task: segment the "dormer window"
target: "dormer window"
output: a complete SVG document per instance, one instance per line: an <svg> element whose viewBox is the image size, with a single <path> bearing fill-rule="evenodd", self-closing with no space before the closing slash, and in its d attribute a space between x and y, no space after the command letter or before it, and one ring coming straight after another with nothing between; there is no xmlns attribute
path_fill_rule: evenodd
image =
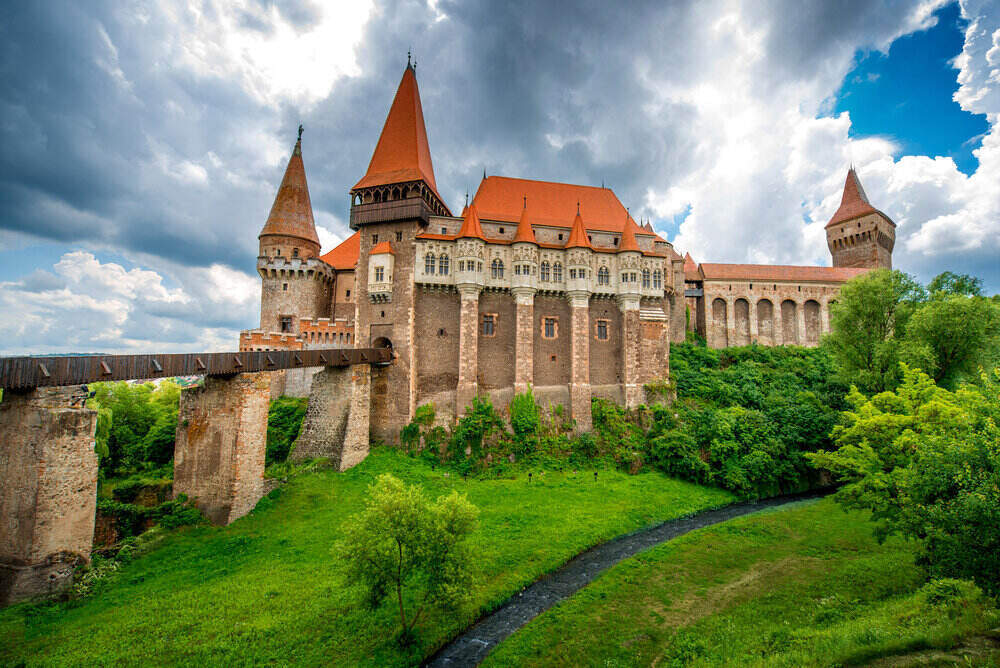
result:
<svg viewBox="0 0 1000 668"><path fill-rule="evenodd" d="M505 229L502 227L500 227L499 230L499 234L501 234L501 235L505 233Z"/></svg>

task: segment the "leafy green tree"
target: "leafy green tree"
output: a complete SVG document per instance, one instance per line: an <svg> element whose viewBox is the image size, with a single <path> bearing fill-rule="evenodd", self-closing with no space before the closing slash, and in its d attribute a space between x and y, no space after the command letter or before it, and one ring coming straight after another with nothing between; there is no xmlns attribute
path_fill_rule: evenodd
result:
<svg viewBox="0 0 1000 668"><path fill-rule="evenodd" d="M922 540L919 561L933 577L971 578L993 595L1000 593L1000 397L1000 369L981 378L981 388L966 386L953 393L938 387L925 373L903 366L903 381L897 390L868 398L853 389L849 398L855 409L844 413L845 421L833 430L838 449L805 455L819 468L827 470L846 483L835 496L846 508L871 509L876 536L881 540L895 533Z"/></svg>
<svg viewBox="0 0 1000 668"><path fill-rule="evenodd" d="M925 300L926 294L919 284L906 274L895 270L877 269L850 280L841 287L838 301L831 305L831 333L825 337L824 342L836 359L843 379L856 385L865 392L876 393L894 388L899 382L900 343L906 330L906 324L918 304Z"/></svg>
<svg viewBox="0 0 1000 668"><path fill-rule="evenodd" d="M523 455L529 455L536 449L541 428L541 414L530 385L525 392L516 394L509 403L509 410L511 426L514 436L514 444L518 454Z"/></svg>
<svg viewBox="0 0 1000 668"><path fill-rule="evenodd" d="M143 439L156 420L157 414L150 401L153 390L152 384L131 384L124 382L102 383L94 385L95 395L91 401L92 406L110 411L111 419L108 427L106 443L108 455L100 461L106 473L114 473L140 464L144 459Z"/></svg>
<svg viewBox="0 0 1000 668"><path fill-rule="evenodd" d="M470 580L471 555L465 540L475 528L478 510L455 490L431 504L418 486L406 485L390 474L382 474L370 488L365 510L348 521L342 548L348 578L364 587L368 604L375 608L391 597L398 607L401 626L400 643L409 644L413 638L413 630L428 605L454 606L465 597Z"/></svg>
<svg viewBox="0 0 1000 668"><path fill-rule="evenodd" d="M928 284L927 289L932 295L938 294L972 296L982 296L983 283L981 279L967 274L957 274L947 271L938 275Z"/></svg>
<svg viewBox="0 0 1000 668"><path fill-rule="evenodd" d="M952 389L963 378L975 377L977 368L995 360L1000 344L1000 306L982 297L949 294L937 291L931 299L916 310L907 325L906 340L901 355L910 365L920 367L942 386Z"/></svg>

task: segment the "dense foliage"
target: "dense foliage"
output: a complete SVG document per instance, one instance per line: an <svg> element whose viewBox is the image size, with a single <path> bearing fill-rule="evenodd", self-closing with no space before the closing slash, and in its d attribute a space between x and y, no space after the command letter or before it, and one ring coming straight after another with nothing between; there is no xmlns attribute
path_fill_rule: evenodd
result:
<svg viewBox="0 0 1000 668"><path fill-rule="evenodd" d="M156 467L172 460L176 428L180 387L169 379L157 383L134 384L125 382L96 383L91 386L94 394L87 404L98 411L95 446L100 458L100 471L107 476Z"/></svg>
<svg viewBox="0 0 1000 668"><path fill-rule="evenodd" d="M1000 370L982 377L980 387L965 386L953 393L937 386L925 373L903 366L903 381L897 390L869 398L854 390L849 397L854 409L845 413L845 422L833 430L838 449L809 455L815 464L830 471L847 483L836 495L845 507L871 509L880 539L895 533L922 540L920 561L932 575L973 579L985 590L994 595L1000 594L1000 399Z"/></svg>
<svg viewBox="0 0 1000 668"><path fill-rule="evenodd" d="M307 398L302 398L282 396L270 402L268 420L265 464L269 465L282 462L286 460L299 433L305 414L307 406Z"/></svg>
<svg viewBox="0 0 1000 668"><path fill-rule="evenodd" d="M364 510L347 523L341 549L349 579L364 587L367 604L374 609L389 597L397 605L402 629L400 639L403 645L412 643L412 631L428 605L440 605L453 608L468 596L471 557L466 540L475 527L478 510L456 490L432 503L427 500L419 486L405 484L391 474L383 474L370 486ZM418 590L416 607L408 616L404 602L404 591L412 598L414 589Z"/></svg>

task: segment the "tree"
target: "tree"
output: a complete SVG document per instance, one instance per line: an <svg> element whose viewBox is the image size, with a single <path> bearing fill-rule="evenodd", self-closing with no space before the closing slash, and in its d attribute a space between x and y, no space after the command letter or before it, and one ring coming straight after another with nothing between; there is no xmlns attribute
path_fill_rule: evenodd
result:
<svg viewBox="0 0 1000 668"><path fill-rule="evenodd" d="M933 295L938 294L972 296L982 296L983 283L981 279L965 274L956 274L947 270L935 277L927 286L928 291Z"/></svg>
<svg viewBox="0 0 1000 668"><path fill-rule="evenodd" d="M993 595L1000 593L1000 398L1000 369L982 376L980 388L966 386L953 393L936 386L926 374L904 366L903 380L896 392L887 392L868 398L853 389L849 398L855 409L844 414L845 422L833 429L838 450L806 454L815 466L829 471L846 484L834 496L846 508L870 509L879 540L896 533L921 540L920 562L933 577L970 578Z"/></svg>
<svg viewBox="0 0 1000 668"><path fill-rule="evenodd" d="M908 323L903 356L911 365L919 366L939 384L948 388L954 388L959 380L974 376L979 367L994 361L1000 342L1000 306L984 298L945 293L938 290L931 299L916 310ZM926 357L926 352L930 354L929 364L921 364L917 356Z"/></svg>
<svg viewBox="0 0 1000 668"><path fill-rule="evenodd" d="M383 474L371 485L365 510L348 521L343 549L349 579L365 587L368 603L375 609L391 596L397 604L402 628L399 639L402 645L413 640L413 630L428 604L453 606L464 598L469 583L471 558L465 540L474 529L478 510L456 491L429 503L418 486L408 486L390 474ZM408 604L413 614L407 614Z"/></svg>
<svg viewBox="0 0 1000 668"><path fill-rule="evenodd" d="M895 270L877 269L852 279L842 286L838 300L831 305L831 333L823 340L837 361L842 379L871 394L895 388L899 380L899 365L900 343L910 316L918 304L925 300L926 295L921 286L908 275Z"/></svg>

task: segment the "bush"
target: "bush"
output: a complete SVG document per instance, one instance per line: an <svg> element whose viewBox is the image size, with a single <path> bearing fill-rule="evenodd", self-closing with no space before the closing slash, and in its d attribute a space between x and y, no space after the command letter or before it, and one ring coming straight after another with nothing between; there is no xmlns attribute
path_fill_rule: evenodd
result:
<svg viewBox="0 0 1000 668"><path fill-rule="evenodd" d="M286 460L299 433L305 414L307 406L307 398L302 398L282 396L270 402L268 417L267 438L265 461L266 465L283 462Z"/></svg>
<svg viewBox="0 0 1000 668"><path fill-rule="evenodd" d="M532 454L537 448L541 422L540 411L535 399L530 385L526 392L515 394L510 403L509 408L510 420L516 454L523 456Z"/></svg>

